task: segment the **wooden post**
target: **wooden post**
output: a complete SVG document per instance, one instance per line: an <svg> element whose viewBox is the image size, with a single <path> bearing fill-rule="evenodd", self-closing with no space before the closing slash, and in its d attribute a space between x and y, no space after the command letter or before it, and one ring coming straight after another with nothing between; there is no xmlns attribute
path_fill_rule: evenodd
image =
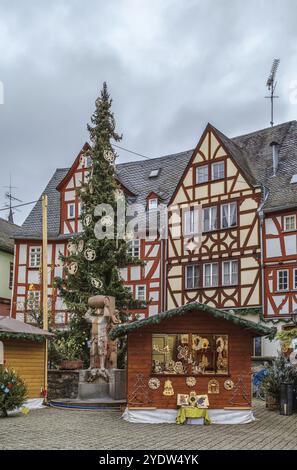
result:
<svg viewBox="0 0 297 470"><path fill-rule="evenodd" d="M43 303L42 301L43 321L43 329L48 331L48 265L48 252L47 229L47 215L48 199L46 195L43 195L42 198L42 295ZM45 402L47 397L48 381L48 342L45 338L45 354L44 377L44 384Z"/></svg>

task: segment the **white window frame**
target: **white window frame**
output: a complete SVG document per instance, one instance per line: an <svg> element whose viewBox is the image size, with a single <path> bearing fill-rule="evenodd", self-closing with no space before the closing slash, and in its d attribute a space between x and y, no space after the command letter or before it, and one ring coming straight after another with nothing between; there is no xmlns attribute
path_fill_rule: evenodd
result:
<svg viewBox="0 0 297 470"><path fill-rule="evenodd" d="M152 199L148 199L148 210L150 211L157 210L158 208L158 198L150 198Z"/></svg>
<svg viewBox="0 0 297 470"><path fill-rule="evenodd" d="M36 291L28 291L27 300L27 310L28 312L32 311L36 308L40 308L41 292L39 291L34 290Z"/></svg>
<svg viewBox="0 0 297 470"><path fill-rule="evenodd" d="M211 206L203 208L203 232L208 232L213 231L218 229L218 207L216 206ZM205 211L209 211L210 216L209 217L209 228L210 229L206 230L205 225ZM214 218L213 213L215 210L215 227L214 224Z"/></svg>
<svg viewBox="0 0 297 470"><path fill-rule="evenodd" d="M209 181L209 166L207 165L198 165L200 166L196 166L196 184L203 184ZM203 175L203 176L200 181L199 174L199 170L205 170L206 168L206 176Z"/></svg>
<svg viewBox="0 0 297 470"><path fill-rule="evenodd" d="M228 261L224 261L222 264L222 285L227 286L237 285L238 283L238 279L239 275L238 270L238 260L230 260ZM226 275L225 272L225 266L229 266L228 272ZM229 278L226 283L225 279L225 275ZM233 270L233 266L237 266L235 270ZM234 274L235 278L232 278Z"/></svg>
<svg viewBox="0 0 297 470"><path fill-rule="evenodd" d="M296 290L297 290L297 268L294 268L293 271L293 289Z"/></svg>
<svg viewBox="0 0 297 470"><path fill-rule="evenodd" d="M136 285L136 300L145 301L146 301L146 286L144 285ZM140 288L143 289L143 295L140 296L139 293Z"/></svg>
<svg viewBox="0 0 297 470"><path fill-rule="evenodd" d="M215 181L220 180L225 178L225 162L213 162L211 166L211 177L212 181ZM223 172L220 170L219 169L218 176L219 177L214 177L214 169L219 167L221 167L223 168ZM221 176L221 173L223 173L223 176Z"/></svg>
<svg viewBox="0 0 297 470"><path fill-rule="evenodd" d="M217 287L219 282L218 276L219 278L219 272L218 263L205 263L203 266L203 287L211 288L212 287ZM211 283L208 286L206 283L206 266L210 266L211 267L210 271L210 275L209 275ZM215 265L217 269L216 278L216 283L214 283L214 276L215 278L213 271L214 271L214 267Z"/></svg>
<svg viewBox="0 0 297 470"><path fill-rule="evenodd" d="M194 209L187 209L184 213L184 235L188 236L189 235L199 234L198 233L198 209L192 208Z"/></svg>
<svg viewBox="0 0 297 470"><path fill-rule="evenodd" d="M289 289L289 270L287 269L281 269L277 271L277 291L281 292L290 290ZM281 288L280 285L280 273L284 273L282 272L286 272L287 283L287 287L285 288Z"/></svg>
<svg viewBox="0 0 297 470"><path fill-rule="evenodd" d="M194 290L199 288L199 269L198 265L194 264L190 264L185 266L185 288L188 290ZM188 280L189 276L188 275L188 270L190 270L192 271L191 280L191 285L189 285ZM195 273L196 271L196 275Z"/></svg>
<svg viewBox="0 0 297 470"><path fill-rule="evenodd" d="M31 246L29 250L29 267L32 268L39 268L41 265L42 248L39 246Z"/></svg>
<svg viewBox="0 0 297 470"><path fill-rule="evenodd" d="M75 202L71 202L73 203L68 203L67 206L67 219L73 220L74 218L75 220ZM70 214L71 210L69 209L73 208L73 215Z"/></svg>
<svg viewBox="0 0 297 470"><path fill-rule="evenodd" d="M221 209L220 213L221 217L221 229L227 229L236 227L238 223L237 218L237 202L229 202L231 203L226 203L221 205ZM227 226L224 227L223 224L223 209L224 207L228 207L227 214ZM233 225L231 225L231 207L234 206L235 206L235 224Z"/></svg>
<svg viewBox="0 0 297 470"><path fill-rule="evenodd" d="M284 231L286 231L287 232L296 230L296 216L295 214L292 214L284 216ZM290 218L291 221L293 218L294 222L294 226L292 227L287 228L287 222Z"/></svg>
<svg viewBox="0 0 297 470"><path fill-rule="evenodd" d="M133 258L134 258L138 259L140 256L140 240L138 239L132 239L134 240L129 240L127 243L127 254Z"/></svg>

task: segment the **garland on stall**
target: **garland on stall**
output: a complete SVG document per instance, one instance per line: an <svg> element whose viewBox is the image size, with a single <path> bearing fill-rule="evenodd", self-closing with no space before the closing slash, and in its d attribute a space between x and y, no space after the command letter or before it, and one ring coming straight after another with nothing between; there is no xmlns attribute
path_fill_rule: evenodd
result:
<svg viewBox="0 0 297 470"><path fill-rule="evenodd" d="M156 325L167 319L177 316L181 316L192 311L203 311L210 314L214 317L224 319L244 328L251 329L271 338L274 338L276 332L276 328L270 328L259 323L253 322L235 315L227 311L223 311L198 302L193 302L177 308L169 310L160 314L155 315L148 318L132 322L122 324L113 329L110 333L110 338L113 339L123 336L130 332L146 326Z"/></svg>
<svg viewBox="0 0 297 470"><path fill-rule="evenodd" d="M43 335L34 334L26 333L19 333L5 332L1 332L0 330L0 340L3 339L11 339L26 340L38 342L42 342L45 340L45 336Z"/></svg>
<svg viewBox="0 0 297 470"><path fill-rule="evenodd" d="M259 308L251 307L253 308L245 308L241 309L239 308L229 309L228 312L231 313L242 316L251 315L255 315L259 316L260 321L264 323L269 323L275 325L279 323L290 323L292 322L291 318L279 318L275 319L264 317L264 316L262 308L257 307Z"/></svg>

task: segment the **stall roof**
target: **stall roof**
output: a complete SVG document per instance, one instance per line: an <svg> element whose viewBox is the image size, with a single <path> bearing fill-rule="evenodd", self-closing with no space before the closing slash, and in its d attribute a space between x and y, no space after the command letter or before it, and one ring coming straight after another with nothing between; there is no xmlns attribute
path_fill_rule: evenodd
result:
<svg viewBox="0 0 297 470"><path fill-rule="evenodd" d="M232 313L214 308L208 305L197 302L193 302L177 308L166 311L156 315L151 316L147 318L128 323L122 324L113 329L110 333L110 338L113 339L123 336L138 329L140 329L150 325L156 325L167 319L177 316L181 316L194 311L199 312L204 312L213 316L214 317L229 321L243 328L251 331L254 336L267 336L271 338L275 335L275 328L270 328L262 324L251 321Z"/></svg>
<svg viewBox="0 0 297 470"><path fill-rule="evenodd" d="M54 337L54 334L31 325L15 319L5 316L0 316L0 339L3 334L11 334L11 338L14 335L18 336L23 335L23 337L34 338L34 336L39 337Z"/></svg>

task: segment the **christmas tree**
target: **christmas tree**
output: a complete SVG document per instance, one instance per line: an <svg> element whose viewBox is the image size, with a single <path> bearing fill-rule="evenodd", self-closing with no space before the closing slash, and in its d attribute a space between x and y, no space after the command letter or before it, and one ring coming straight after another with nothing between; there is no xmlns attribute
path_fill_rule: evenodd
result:
<svg viewBox="0 0 297 470"><path fill-rule="evenodd" d="M85 150L84 156L90 158L92 162L87 183L78 190L78 195L82 203L81 216L83 231L69 241L67 256L60 256L64 266L64 278L56 278L55 284L64 300L68 310L72 315L70 326L70 333L83 343L89 335L89 326L83 318L88 309L88 297L100 294L114 296L116 300L116 307L119 311L121 320L126 320L128 308L139 307L139 303L134 301L129 290L124 286L118 269L135 262L127 253L127 239L118 237L118 231L123 230L123 226L118 223L117 205L120 201L125 206L125 197L115 177L115 162L116 156L111 142L119 142L122 137L115 131L115 120L111 109L112 101L108 92L106 83L104 82L100 97L96 101L96 109L87 128L90 134L91 146ZM102 204L107 204L112 209L112 213L101 211L98 215L98 207Z"/></svg>

